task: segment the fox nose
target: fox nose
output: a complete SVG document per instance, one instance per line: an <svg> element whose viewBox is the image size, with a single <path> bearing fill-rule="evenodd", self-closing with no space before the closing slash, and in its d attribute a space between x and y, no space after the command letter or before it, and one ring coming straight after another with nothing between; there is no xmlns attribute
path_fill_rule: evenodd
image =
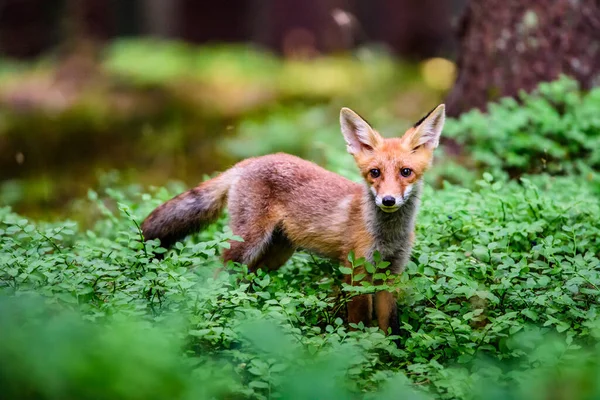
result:
<svg viewBox="0 0 600 400"><path fill-rule="evenodd" d="M391 207L389 206L394 206L396 201L395 202L395 198L391 196L386 196L382 198L382 204L385 206Z"/></svg>

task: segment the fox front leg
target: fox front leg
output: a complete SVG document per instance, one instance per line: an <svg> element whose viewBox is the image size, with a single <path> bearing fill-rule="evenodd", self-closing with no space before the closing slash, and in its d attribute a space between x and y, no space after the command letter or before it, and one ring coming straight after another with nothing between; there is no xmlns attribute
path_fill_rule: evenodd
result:
<svg viewBox="0 0 600 400"><path fill-rule="evenodd" d="M360 294L352 297L347 304L347 309L348 323L357 324L361 322L366 326L370 325L372 320L373 306L373 298L371 294ZM346 275L346 283L353 286L359 286L361 282L354 279L357 275L364 275L365 272L363 268L354 268L351 275ZM344 263L346 267L351 268L351 264L346 260Z"/></svg>

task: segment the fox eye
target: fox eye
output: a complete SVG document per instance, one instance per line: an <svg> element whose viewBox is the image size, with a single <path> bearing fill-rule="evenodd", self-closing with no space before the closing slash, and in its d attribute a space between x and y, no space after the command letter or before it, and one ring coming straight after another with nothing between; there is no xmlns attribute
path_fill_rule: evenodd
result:
<svg viewBox="0 0 600 400"><path fill-rule="evenodd" d="M404 177L408 177L412 174L412 170L408 168L402 168L400 172L400 174Z"/></svg>
<svg viewBox="0 0 600 400"><path fill-rule="evenodd" d="M376 178L378 178L380 175L380 170L376 168L375 169L371 169L370 172L371 177Z"/></svg>

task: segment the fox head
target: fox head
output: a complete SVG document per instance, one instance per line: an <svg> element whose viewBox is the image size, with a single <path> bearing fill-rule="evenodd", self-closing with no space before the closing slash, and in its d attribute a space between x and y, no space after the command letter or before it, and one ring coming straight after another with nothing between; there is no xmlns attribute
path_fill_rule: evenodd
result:
<svg viewBox="0 0 600 400"><path fill-rule="evenodd" d="M390 213L397 211L410 197L413 192L414 185L418 183L431 164L434 150L439 145L439 139L445 120L445 107L442 103L398 138L384 138L378 133L363 119L359 115L347 108L342 108L340 115L341 129L346 142L348 152L353 155L362 175L373 194L375 203L382 211Z"/></svg>

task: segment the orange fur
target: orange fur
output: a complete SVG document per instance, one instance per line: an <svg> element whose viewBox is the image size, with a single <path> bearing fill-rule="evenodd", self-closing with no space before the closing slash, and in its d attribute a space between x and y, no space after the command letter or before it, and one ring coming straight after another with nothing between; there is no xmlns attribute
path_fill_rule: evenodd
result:
<svg viewBox="0 0 600 400"><path fill-rule="evenodd" d="M346 257L353 250L357 258L372 260L376 251L388 262L391 273L400 273L408 260L412 246L414 222L419 203L419 193L422 176L430 165L444 121L444 107L440 106L415 127L411 128L400 138L384 139L361 118L349 109L342 109L341 116L342 129L349 151L354 157L366 184L355 183L305 160L281 153L244 160L222 174L180 195L160 206L147 217L142 226L146 240L158 238L167 246L216 218L219 212L227 203L232 231L243 238L243 242L231 241L231 247L224 252L223 259L247 264L251 271L261 266L271 270L279 267L299 248L349 264ZM348 321L370 323L373 308L377 314L379 327L385 331L391 327L394 334L399 333L395 298L390 292L379 292L374 297L367 295L356 296L348 303ZM381 202L392 202L386 196L395 198L392 207ZM400 172L404 169L410 169L410 174L404 177Z"/></svg>

